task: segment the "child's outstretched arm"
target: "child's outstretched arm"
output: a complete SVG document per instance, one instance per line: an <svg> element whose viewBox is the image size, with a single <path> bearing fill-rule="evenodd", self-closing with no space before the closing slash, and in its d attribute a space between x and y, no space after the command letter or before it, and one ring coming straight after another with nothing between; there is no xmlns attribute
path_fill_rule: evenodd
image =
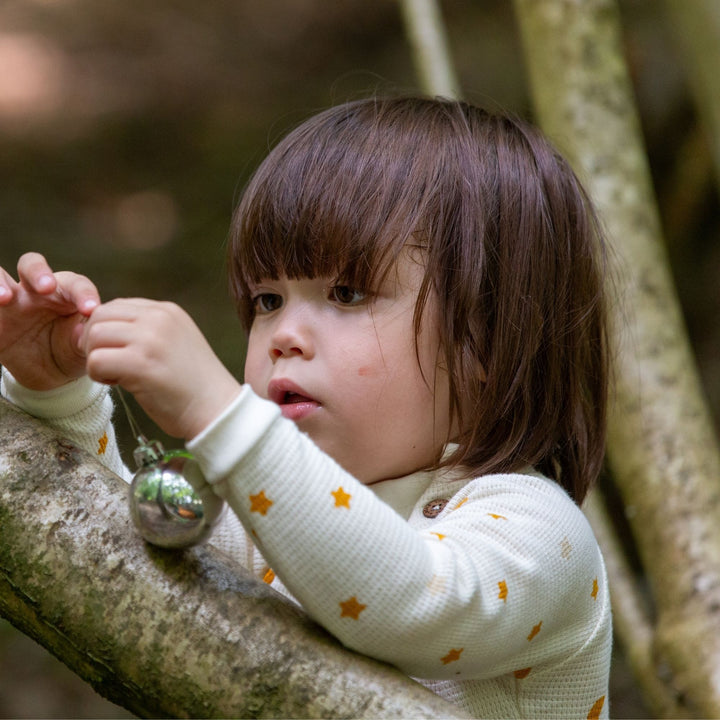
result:
<svg viewBox="0 0 720 720"><path fill-rule="evenodd" d="M22 386L32 390L50 390L61 386L85 374L85 356L79 343L83 324L100 302L98 291L89 278L70 272L53 272L44 257L36 253L26 253L18 262L16 281L6 270L0 268L0 362Z"/></svg>
<svg viewBox="0 0 720 720"><path fill-rule="evenodd" d="M277 576L312 616L349 647L394 664L411 675L437 680L506 678L512 683L533 669L537 678L572 655L589 653L588 697L578 693L578 705L588 710L602 693L607 668L594 666L609 641L609 610L603 564L597 545L580 510L557 485L537 475L488 476L474 481L439 477L435 483L424 473L389 482L424 486L408 521L336 464L271 403L260 399L247 386L219 419L188 444L214 491L229 503ZM444 505L440 514L425 515L424 506Z"/></svg>

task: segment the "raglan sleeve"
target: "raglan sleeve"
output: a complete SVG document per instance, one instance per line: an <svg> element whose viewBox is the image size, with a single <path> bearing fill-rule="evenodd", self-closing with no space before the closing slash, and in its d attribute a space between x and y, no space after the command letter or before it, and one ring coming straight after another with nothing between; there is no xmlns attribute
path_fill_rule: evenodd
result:
<svg viewBox="0 0 720 720"><path fill-rule="evenodd" d="M352 649L393 664L411 676L432 679L477 679L522 672L558 662L588 643L601 626L607 600L601 556L580 511L549 481L537 477L513 483L502 477L469 483L451 497L440 515L421 527L408 522L326 455L273 405L246 389L211 426L189 444L214 492L225 498L279 578L312 617Z"/></svg>

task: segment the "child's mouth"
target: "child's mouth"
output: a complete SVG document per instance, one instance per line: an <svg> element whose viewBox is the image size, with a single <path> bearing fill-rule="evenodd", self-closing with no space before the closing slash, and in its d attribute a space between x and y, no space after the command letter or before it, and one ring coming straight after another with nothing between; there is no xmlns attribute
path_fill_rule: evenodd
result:
<svg viewBox="0 0 720 720"><path fill-rule="evenodd" d="M320 403L310 396L305 394L303 389L288 379L278 379L270 382L268 389L268 397L280 407L283 416L296 422L304 418L320 407Z"/></svg>
<svg viewBox="0 0 720 720"><path fill-rule="evenodd" d="M280 404L281 412L284 417L297 422L303 419L319 407L318 402L306 396L292 392L286 392Z"/></svg>

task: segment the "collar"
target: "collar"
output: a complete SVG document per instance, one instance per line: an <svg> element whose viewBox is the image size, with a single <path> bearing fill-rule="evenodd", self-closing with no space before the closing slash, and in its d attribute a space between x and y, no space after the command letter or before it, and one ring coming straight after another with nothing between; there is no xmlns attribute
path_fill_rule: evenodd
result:
<svg viewBox="0 0 720 720"><path fill-rule="evenodd" d="M446 469L432 470L420 470L402 477L379 481L368 487L376 494L376 496L390 506L400 515L407 520L420 498L435 480L450 481L456 479L456 474ZM447 444L443 454L444 459L458 447L453 444Z"/></svg>

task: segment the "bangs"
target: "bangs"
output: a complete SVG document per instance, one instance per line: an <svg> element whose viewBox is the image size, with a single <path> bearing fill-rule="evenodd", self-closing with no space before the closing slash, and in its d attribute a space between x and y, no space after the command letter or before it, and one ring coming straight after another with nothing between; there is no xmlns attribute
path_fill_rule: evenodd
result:
<svg viewBox="0 0 720 720"><path fill-rule="evenodd" d="M426 244L426 234L418 227L427 207L427 189L431 187L422 157L423 143L416 143L410 132L392 132L393 122L378 124L377 108L352 104L322 112L291 133L271 152L248 185L235 215L228 254L231 286L242 321L248 328L254 314L248 288L262 279L332 277L359 289L372 290L393 266L401 250L412 237L414 244Z"/></svg>

